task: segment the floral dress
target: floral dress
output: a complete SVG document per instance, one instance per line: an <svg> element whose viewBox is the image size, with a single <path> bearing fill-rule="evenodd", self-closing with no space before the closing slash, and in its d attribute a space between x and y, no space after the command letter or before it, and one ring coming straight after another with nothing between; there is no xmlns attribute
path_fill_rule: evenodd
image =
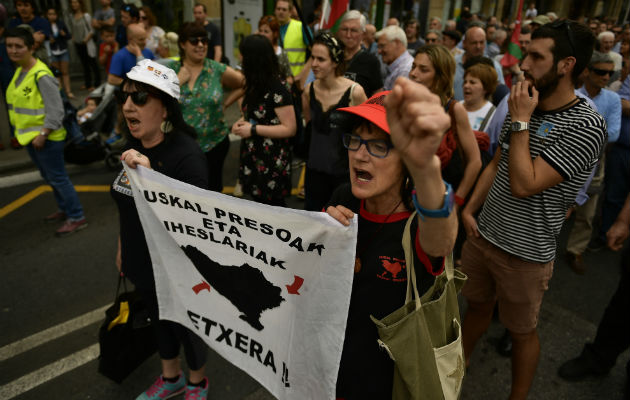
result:
<svg viewBox="0 0 630 400"><path fill-rule="evenodd" d="M188 84L182 85L180 89L180 103L185 122L194 128L198 135L197 141L204 152L208 152L223 140L230 133L224 118L223 102L224 92L221 82L222 76L227 66L205 57L203 68L194 85L193 90L189 88ZM168 66L179 73L181 66L181 62L172 62Z"/></svg>
<svg viewBox="0 0 630 400"><path fill-rule="evenodd" d="M242 139L241 148L239 178L244 192L252 195L256 200L269 203L280 200L289 195L291 190L290 171L291 154L289 138L273 139L259 136ZM280 121L275 112L275 108L293 105L291 94L282 82L276 81L269 92L264 95L262 101L251 110L243 103L243 113L248 121L263 125L279 125Z"/></svg>

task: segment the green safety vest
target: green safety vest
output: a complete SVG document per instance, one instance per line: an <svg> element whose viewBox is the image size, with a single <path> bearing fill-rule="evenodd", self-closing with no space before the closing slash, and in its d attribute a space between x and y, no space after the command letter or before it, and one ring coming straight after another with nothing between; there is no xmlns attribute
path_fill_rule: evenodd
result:
<svg viewBox="0 0 630 400"><path fill-rule="evenodd" d="M15 128L15 132L17 139L22 146L28 145L35 137L37 137L43 128L45 117L44 101L37 86L37 81L41 75L53 75L49 68L42 61L38 59L36 63L28 72L17 88L15 82L22 70L22 66L17 69L7 89L6 97L9 113L9 118L11 123ZM47 140L58 141L64 141L66 136L66 131L62 125L59 129L54 130L48 135Z"/></svg>
<svg viewBox="0 0 630 400"><path fill-rule="evenodd" d="M297 76L302 70L306 62L306 45L304 42L301 22L291 19L283 41L283 47L286 53L293 76Z"/></svg>

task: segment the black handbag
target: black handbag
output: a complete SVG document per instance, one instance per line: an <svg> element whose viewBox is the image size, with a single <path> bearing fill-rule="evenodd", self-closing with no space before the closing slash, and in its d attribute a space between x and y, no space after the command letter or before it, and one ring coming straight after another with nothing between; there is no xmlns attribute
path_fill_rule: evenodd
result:
<svg viewBox="0 0 630 400"><path fill-rule="evenodd" d="M105 311L106 316L99 330L99 338L100 350L98 372L116 382L120 383L143 362L157 351L157 344L154 329L151 325L151 320L147 307L137 292L127 290L125 277L121 276L118 282L114 304ZM121 283L124 288L124 293L120 293Z"/></svg>

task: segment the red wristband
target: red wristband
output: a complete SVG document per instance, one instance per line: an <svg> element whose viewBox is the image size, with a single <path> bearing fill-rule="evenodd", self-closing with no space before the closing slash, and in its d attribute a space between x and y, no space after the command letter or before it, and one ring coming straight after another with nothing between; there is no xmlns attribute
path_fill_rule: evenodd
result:
<svg viewBox="0 0 630 400"><path fill-rule="evenodd" d="M466 202L465 198L463 198L455 194L454 196L454 200L456 204L460 207L464 206L465 202Z"/></svg>

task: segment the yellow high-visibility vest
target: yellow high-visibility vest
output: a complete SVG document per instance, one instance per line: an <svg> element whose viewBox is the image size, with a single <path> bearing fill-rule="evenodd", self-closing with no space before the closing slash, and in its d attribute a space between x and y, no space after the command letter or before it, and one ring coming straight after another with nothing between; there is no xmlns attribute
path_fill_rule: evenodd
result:
<svg viewBox="0 0 630 400"><path fill-rule="evenodd" d="M306 45L304 42L301 22L291 19L283 41L283 47L286 53L293 76L297 76L302 70L306 62Z"/></svg>
<svg viewBox="0 0 630 400"><path fill-rule="evenodd" d="M17 88L14 83L22 70L22 66L17 69L7 89L6 95L6 99L9 111L9 118L11 123L15 128L16 137L19 143L23 146L27 145L42 131L45 118L45 111L43 99L37 85L36 79L44 75L53 76L52 72L39 58L36 63L28 72ZM63 125L58 129L54 130L48 135L47 140L58 141L64 141L67 133Z"/></svg>

